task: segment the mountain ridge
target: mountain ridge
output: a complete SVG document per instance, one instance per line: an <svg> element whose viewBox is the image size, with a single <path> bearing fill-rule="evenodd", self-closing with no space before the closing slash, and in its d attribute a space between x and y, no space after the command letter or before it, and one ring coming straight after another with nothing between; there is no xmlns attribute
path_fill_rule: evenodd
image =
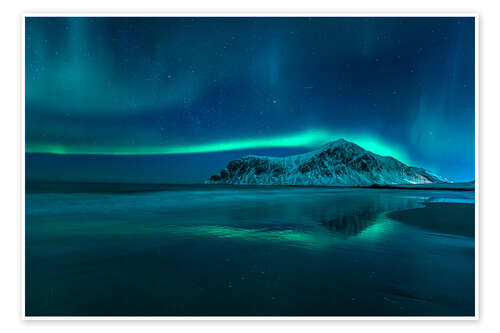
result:
<svg viewBox="0 0 500 333"><path fill-rule="evenodd" d="M341 139L335 141L328 143L317 149L306 153L282 157L276 157L253 155L248 155L238 159L230 161L220 173L212 176L205 182L211 184L239 184L272 185L336 185L359 186L409 184L424 184L444 182L449 182L445 179L425 169L409 166L390 156L382 156L371 152L354 143Z"/></svg>

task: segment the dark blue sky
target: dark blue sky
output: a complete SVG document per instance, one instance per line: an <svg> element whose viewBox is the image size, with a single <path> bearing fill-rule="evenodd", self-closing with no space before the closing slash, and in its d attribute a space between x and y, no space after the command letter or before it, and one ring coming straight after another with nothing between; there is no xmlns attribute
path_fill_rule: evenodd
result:
<svg viewBox="0 0 500 333"><path fill-rule="evenodd" d="M26 18L26 138L28 178L38 179L141 182L201 182L226 165L228 160L252 153L281 156L310 150L328 141L343 137L381 155L392 155L408 164L425 167L454 181L473 180L474 173L474 18L98 18L40 18Z"/></svg>

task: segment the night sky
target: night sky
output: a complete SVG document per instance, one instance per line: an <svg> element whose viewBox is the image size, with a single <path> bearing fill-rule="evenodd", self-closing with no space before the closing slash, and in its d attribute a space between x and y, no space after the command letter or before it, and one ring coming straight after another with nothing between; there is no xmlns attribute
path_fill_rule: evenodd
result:
<svg viewBox="0 0 500 333"><path fill-rule="evenodd" d="M344 138L382 155L390 155L408 164L427 168L453 181L474 180L474 18L103 18L39 18L26 18L26 170L28 179L125 182L200 183L225 166L229 160L249 154L282 156L309 151L329 141Z"/></svg>

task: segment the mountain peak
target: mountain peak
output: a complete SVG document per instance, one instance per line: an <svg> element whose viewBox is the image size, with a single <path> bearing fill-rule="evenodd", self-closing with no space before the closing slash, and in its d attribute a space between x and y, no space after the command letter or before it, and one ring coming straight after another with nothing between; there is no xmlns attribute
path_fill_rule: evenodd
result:
<svg viewBox="0 0 500 333"><path fill-rule="evenodd" d="M335 140L325 144L318 149L316 150L324 150L330 148L342 146L354 146L362 149L364 149L353 142L349 141L348 141L342 138Z"/></svg>
<svg viewBox="0 0 500 333"><path fill-rule="evenodd" d="M330 144L339 143L351 143L349 142L343 138L340 138L331 142L330 143Z"/></svg>

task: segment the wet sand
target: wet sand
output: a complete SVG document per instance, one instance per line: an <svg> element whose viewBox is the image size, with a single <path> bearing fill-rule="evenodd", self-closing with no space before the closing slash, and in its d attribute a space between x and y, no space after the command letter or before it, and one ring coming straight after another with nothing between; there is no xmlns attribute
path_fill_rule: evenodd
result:
<svg viewBox="0 0 500 333"><path fill-rule="evenodd" d="M388 217L407 224L434 232L457 235L461 236L474 237L475 230L475 226L474 222L475 218L474 204L470 203L424 203L425 207L406 210L397 211L389 213Z"/></svg>
<svg viewBox="0 0 500 333"><path fill-rule="evenodd" d="M142 187L117 184L91 188L66 186L56 193L34 193L26 195L25 274L25 306L27 316L341 316L473 316L475 312L475 238L427 231L421 224L428 221L440 227L459 224L474 226L473 205L447 204L443 202L473 202L474 192L454 191L333 188L291 188L203 185L167 186L165 191L141 191ZM417 216L415 226L386 217L389 212ZM102 189L103 193L81 193L96 189ZM436 203L423 208L422 202Z"/></svg>

